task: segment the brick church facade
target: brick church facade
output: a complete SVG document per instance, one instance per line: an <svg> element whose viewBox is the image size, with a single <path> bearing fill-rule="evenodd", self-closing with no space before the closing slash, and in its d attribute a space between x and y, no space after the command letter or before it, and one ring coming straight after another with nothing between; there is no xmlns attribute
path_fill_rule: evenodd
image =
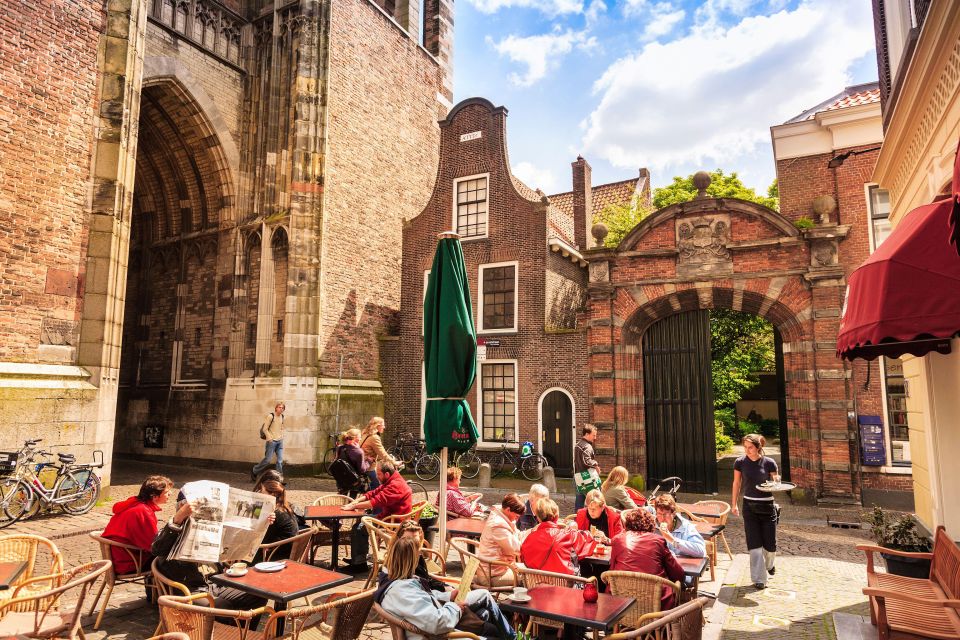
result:
<svg viewBox="0 0 960 640"><path fill-rule="evenodd" d="M273 0L61 0L8 5L0 29L3 89L0 99L0 214L5 232L0 239L0 403L0 448L13 449L28 436L87 455L93 449L138 456L248 462L263 454L256 432L260 417L279 399L287 401L287 456L291 464L310 464L324 454L327 432L383 411L377 336L389 333L400 298L401 223L423 209L433 185L440 133L436 122L447 114L452 96L452 0Z"/></svg>

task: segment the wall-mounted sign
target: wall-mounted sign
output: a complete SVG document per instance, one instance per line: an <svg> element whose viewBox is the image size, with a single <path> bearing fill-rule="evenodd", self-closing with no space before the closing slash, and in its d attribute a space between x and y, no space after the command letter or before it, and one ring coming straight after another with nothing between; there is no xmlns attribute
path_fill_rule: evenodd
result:
<svg viewBox="0 0 960 640"><path fill-rule="evenodd" d="M499 347L501 343L499 339L486 339L485 341L485 345L489 347Z"/></svg>
<svg viewBox="0 0 960 640"><path fill-rule="evenodd" d="M482 137L482 131L469 132L471 133L462 134L460 137L460 142L463 142L478 139Z"/></svg>
<svg viewBox="0 0 960 640"><path fill-rule="evenodd" d="M477 361L486 361L486 345L478 345L477 350Z"/></svg>

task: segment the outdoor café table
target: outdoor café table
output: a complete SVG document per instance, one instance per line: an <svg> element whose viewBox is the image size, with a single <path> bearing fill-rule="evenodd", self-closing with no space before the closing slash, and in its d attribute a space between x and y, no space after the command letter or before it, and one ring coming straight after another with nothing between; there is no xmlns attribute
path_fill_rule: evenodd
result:
<svg viewBox="0 0 960 640"><path fill-rule="evenodd" d="M704 504L677 503L678 507L686 510L696 516L706 518L720 518L721 506L712 503Z"/></svg>
<svg viewBox="0 0 960 640"><path fill-rule="evenodd" d="M709 561L707 557L699 558L694 558L682 556L675 556L679 563L684 569L685 575L693 579L695 586L699 578L708 565ZM599 567L610 567L611 548L607 545L601 553L581 558L579 562L584 562L593 564Z"/></svg>
<svg viewBox="0 0 960 640"><path fill-rule="evenodd" d="M331 531L331 554L330 569L335 572L338 567L338 551L340 540L340 521L344 519L353 519L358 520L366 515L363 511L345 510L339 505L330 505L318 506L314 505L304 508L304 520L320 520L329 522L328 527Z"/></svg>
<svg viewBox="0 0 960 640"><path fill-rule="evenodd" d="M251 566L245 575L235 577L222 573L211 576L210 581L219 585L232 588L273 601L277 612L285 610L288 602L328 589L346 584L354 580L353 576L342 574L311 565L288 560L283 570L271 572L261 572ZM278 634L283 635L283 619L278 628Z"/></svg>
<svg viewBox="0 0 960 640"><path fill-rule="evenodd" d="M479 538L484 528L486 521L482 519L474 518L464 518L448 519L446 530L448 536L456 536L472 538ZM431 525L431 530L439 531L439 524Z"/></svg>
<svg viewBox="0 0 960 640"><path fill-rule="evenodd" d="M566 587L550 585L541 585L528 590L531 600L523 602L515 602L509 598L503 598L497 602L501 610L525 616L536 616L558 621L566 624L593 629L595 638L600 630L608 631L620 619L635 601L633 597L623 597L602 593L598 594L598 600L594 603L584 602L582 590Z"/></svg>
<svg viewBox="0 0 960 640"><path fill-rule="evenodd" d="M13 562L0 562L0 590L4 590L9 589L11 585L20 575L27 566L26 561L15 561Z"/></svg>

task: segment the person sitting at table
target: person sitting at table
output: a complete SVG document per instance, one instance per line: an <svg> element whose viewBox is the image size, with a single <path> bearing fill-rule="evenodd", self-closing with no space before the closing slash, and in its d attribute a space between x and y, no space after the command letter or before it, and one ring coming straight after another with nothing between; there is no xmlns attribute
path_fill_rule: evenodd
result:
<svg viewBox="0 0 960 640"><path fill-rule="evenodd" d="M118 547L111 547L111 557L116 574L130 574L148 569L153 559L151 548L153 541L157 534L158 522L156 515L168 501L174 485L172 480L166 476L152 475L144 480L137 495L115 504L112 509L113 515L101 535L105 538L136 547L144 551L139 557L141 565L137 566L137 554Z"/></svg>
<svg viewBox="0 0 960 640"><path fill-rule="evenodd" d="M579 575L579 558L593 554L598 542L587 532L558 524L559 508L553 500L546 498L539 501L536 507L536 514L539 521L538 526L527 535L521 546L521 560L527 568L571 575Z"/></svg>
<svg viewBox="0 0 960 640"><path fill-rule="evenodd" d="M520 531L526 531L531 530L537 526L538 522L534 511L539 501L550 497L549 489L545 486L536 482L530 487L525 505L525 510L517 522L517 529Z"/></svg>
<svg viewBox="0 0 960 640"><path fill-rule="evenodd" d="M463 625L468 608L478 619L482 629L474 628L469 629L486 638L515 638L514 631L508 619L501 611L489 592L483 589L471 590L463 603L456 603L458 591L442 592L433 591L414 575L421 555L421 542L413 536L402 536L396 540L387 559L387 578L377 588L375 599L387 612L415 626L429 635L444 635ZM406 636L409 640L425 640L425 636L407 631Z"/></svg>
<svg viewBox="0 0 960 640"><path fill-rule="evenodd" d="M460 488L460 484L463 471L457 467L449 467L446 472L447 485L446 485L447 519L451 519L463 517L468 518L481 515L486 509L477 501L483 494L476 493L464 494ZM434 505L439 509L440 505L440 493L438 492Z"/></svg>
<svg viewBox="0 0 960 640"><path fill-rule="evenodd" d="M347 511L356 510L378 509L380 513L379 518L384 519L392 515L401 515L409 513L412 509L412 490L391 462L381 461L375 466L379 483L377 487L359 496L342 508ZM366 559L369 549L369 539L365 526L358 520L352 531L351 542L351 550L352 558L346 562L345 570L358 573L369 569Z"/></svg>
<svg viewBox="0 0 960 640"><path fill-rule="evenodd" d="M275 480L268 480L261 483L260 493L273 496L276 501L273 521L268 527L261 544L268 544L281 541L297 535L299 529L293 509L287 500L285 487L279 482ZM280 560L289 559L291 550L293 544L285 544L275 549L270 557L270 560ZM259 563L263 558L263 550L258 550L252 563Z"/></svg>
<svg viewBox="0 0 960 640"><path fill-rule="evenodd" d="M629 473L625 467L621 466L615 466L609 473L601 488L607 505L613 508L623 511L639 508L637 504L628 493L626 485L629 479Z"/></svg>
<svg viewBox="0 0 960 640"><path fill-rule="evenodd" d="M192 505L185 499L178 502L178 509L174 515L164 526L156 536L151 546L151 552L159 560L157 566L163 576L173 581L182 583L192 592L206 592L214 597L214 604L216 608L243 610L258 608L266 604L266 599L232 588L207 583L200 563L170 559L169 556L174 546L185 529L184 525L193 512ZM221 564L208 565L216 573L222 569ZM267 521L272 524L275 516L270 514ZM232 624L233 618L228 618L220 621Z"/></svg>
<svg viewBox="0 0 960 640"><path fill-rule="evenodd" d="M447 586L444 582L430 575L424 556L421 553L415 572L415 576L417 577L433 591L445 592ZM389 555L393 545L401 538L408 537L416 539L422 546L424 539L422 527L413 520L407 520L401 523L391 544L391 548L386 555ZM381 566L380 574L378 577L378 584L382 584L387 578L387 573L386 566Z"/></svg>
<svg viewBox="0 0 960 640"><path fill-rule="evenodd" d="M594 527L602 536L597 539L604 544L609 544L610 540L623 531L623 527L620 512L608 506L600 490L595 489L586 493L586 506L578 511L576 515L576 525L579 530L592 532Z"/></svg>
<svg viewBox="0 0 960 640"><path fill-rule="evenodd" d="M672 581L683 581L685 571L667 547L665 539L657 533L656 519L645 509L635 509L624 513L625 531L612 539L611 549L610 570L640 572L667 578ZM674 593L670 588L664 588L660 606L664 610L674 607L675 602Z"/></svg>
<svg viewBox="0 0 960 640"><path fill-rule="evenodd" d="M477 554L481 558L511 563L516 563L519 557L521 548L519 533L516 523L524 511L524 507L516 493L507 493L499 506L492 506L480 537ZM483 565L484 569L477 572L476 581L489 586L502 586L514 583L514 574L511 568L500 565Z"/></svg>
<svg viewBox="0 0 960 640"><path fill-rule="evenodd" d="M275 481L279 483L286 489L287 484L282 474L274 469L268 469L258 476L257 480L252 490L258 493L262 492L264 483L270 481ZM298 530L302 531L311 527L305 519L303 509L291 501L287 501L297 522Z"/></svg>
<svg viewBox="0 0 960 640"><path fill-rule="evenodd" d="M697 558L705 557L705 541L693 523L677 513L677 507L673 496L666 494L660 494L653 500L652 505L655 511L659 531L666 541L668 547L673 554Z"/></svg>

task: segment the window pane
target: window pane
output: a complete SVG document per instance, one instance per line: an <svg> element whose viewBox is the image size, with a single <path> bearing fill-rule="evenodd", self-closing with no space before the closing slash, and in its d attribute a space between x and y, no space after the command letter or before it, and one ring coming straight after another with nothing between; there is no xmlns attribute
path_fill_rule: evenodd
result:
<svg viewBox="0 0 960 640"><path fill-rule="evenodd" d="M457 206L457 232L464 238L486 235L487 213L487 178L458 181L456 198Z"/></svg>
<svg viewBox="0 0 960 640"><path fill-rule="evenodd" d="M515 265L485 268L482 272L483 329L509 329L514 327L515 305Z"/></svg>
<svg viewBox="0 0 960 640"><path fill-rule="evenodd" d="M483 387L482 398L482 431L484 441L505 441L515 439L515 369L512 363L492 363L481 365L481 378Z"/></svg>

